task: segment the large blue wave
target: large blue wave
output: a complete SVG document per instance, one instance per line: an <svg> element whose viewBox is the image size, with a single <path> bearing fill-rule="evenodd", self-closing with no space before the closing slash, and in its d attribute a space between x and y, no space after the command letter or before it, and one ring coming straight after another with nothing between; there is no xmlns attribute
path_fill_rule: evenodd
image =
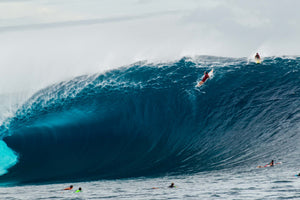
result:
<svg viewBox="0 0 300 200"><path fill-rule="evenodd" d="M250 62L245 58L238 59L203 56L196 59L184 58L176 62L153 64L142 62L104 73L77 77L71 80L52 85L39 91L17 110L14 116L6 120L0 130L1 138L14 153L9 156L18 158L14 166L8 165L8 172L0 177L0 182L30 182L84 180L92 180L106 178L115 178L190 173L243 166L271 156L287 155L297 150L300 126L300 58L266 58L261 65ZM204 70L208 70L214 67L215 75L200 88L194 86L200 80Z"/></svg>

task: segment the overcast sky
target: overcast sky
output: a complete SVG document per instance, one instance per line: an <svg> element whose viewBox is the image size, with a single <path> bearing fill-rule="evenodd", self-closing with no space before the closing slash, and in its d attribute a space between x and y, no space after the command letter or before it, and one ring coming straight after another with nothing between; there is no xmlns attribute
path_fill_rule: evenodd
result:
<svg viewBox="0 0 300 200"><path fill-rule="evenodd" d="M300 55L300 11L300 1L296 0L200 0L0 0L0 94L9 91L43 87L51 83L75 76L87 73L92 73L132 63L141 60L147 60L151 62L174 60L184 56L205 55L240 57L249 57L258 51L264 56Z"/></svg>

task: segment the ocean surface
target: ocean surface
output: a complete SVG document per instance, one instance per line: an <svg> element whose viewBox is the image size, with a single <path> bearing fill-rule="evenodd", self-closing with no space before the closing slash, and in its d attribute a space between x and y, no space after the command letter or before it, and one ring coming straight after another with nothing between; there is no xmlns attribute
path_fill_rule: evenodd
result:
<svg viewBox="0 0 300 200"><path fill-rule="evenodd" d="M0 198L7 199L295 199L300 198L300 179L294 175L300 173L300 57L266 57L260 65L247 58L233 58L206 56L186 57L179 60L162 63L151 63L144 61L102 73L85 75L51 85L38 91L30 97L22 101L12 95L0 94L0 157ZM214 69L214 75L200 87L194 87L202 79L203 72ZM272 162L283 162L272 167L256 168ZM73 191L62 191L70 185L74 185ZM168 188L171 182L175 182L176 188ZM83 188L81 193L73 193L79 187Z"/></svg>

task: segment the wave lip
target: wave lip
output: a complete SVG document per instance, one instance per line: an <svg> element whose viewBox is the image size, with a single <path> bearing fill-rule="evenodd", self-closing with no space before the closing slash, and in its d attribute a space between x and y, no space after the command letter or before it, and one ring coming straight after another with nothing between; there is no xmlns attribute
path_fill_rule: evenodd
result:
<svg viewBox="0 0 300 200"><path fill-rule="evenodd" d="M195 172L242 166L273 155L279 156L296 149L297 133L300 129L300 85L299 58L265 58L262 64L248 63L246 59L222 58L205 56L197 59L185 58L172 63L153 64L141 63L100 74L77 77L72 80L52 85L36 93L9 119L5 123L8 127L1 127L1 134L4 141L12 150L11 162L5 160L5 169L10 168L8 172L0 177L1 182L9 181L32 182L79 180L90 180L106 178L116 178L142 176L153 176L165 174L197 173ZM196 83L200 80L204 70L208 70L212 67L216 68L214 78L209 80L200 88L195 88ZM291 146L288 150L282 146L283 141Z"/></svg>

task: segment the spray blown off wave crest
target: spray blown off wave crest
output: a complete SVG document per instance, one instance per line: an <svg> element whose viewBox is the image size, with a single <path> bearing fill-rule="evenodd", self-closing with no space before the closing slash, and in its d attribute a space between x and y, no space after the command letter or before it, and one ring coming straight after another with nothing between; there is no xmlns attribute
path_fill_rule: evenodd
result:
<svg viewBox="0 0 300 200"><path fill-rule="evenodd" d="M268 58L260 65L249 63L244 59L238 59L211 57L201 57L196 60L184 58L177 62L161 64L138 63L128 67L110 71L104 74L78 77L72 80L49 86L33 95L1 128L1 138L18 155L18 162L4 175L0 177L1 182L12 181L27 182L81 180L143 176L151 176L169 173L180 174L242 166L259 159L274 155L279 156L296 150L300 121L300 58ZM199 89L194 86L200 80L204 70L208 70L213 66L215 70L215 76ZM274 148L282 145L289 143L289 148Z"/></svg>

